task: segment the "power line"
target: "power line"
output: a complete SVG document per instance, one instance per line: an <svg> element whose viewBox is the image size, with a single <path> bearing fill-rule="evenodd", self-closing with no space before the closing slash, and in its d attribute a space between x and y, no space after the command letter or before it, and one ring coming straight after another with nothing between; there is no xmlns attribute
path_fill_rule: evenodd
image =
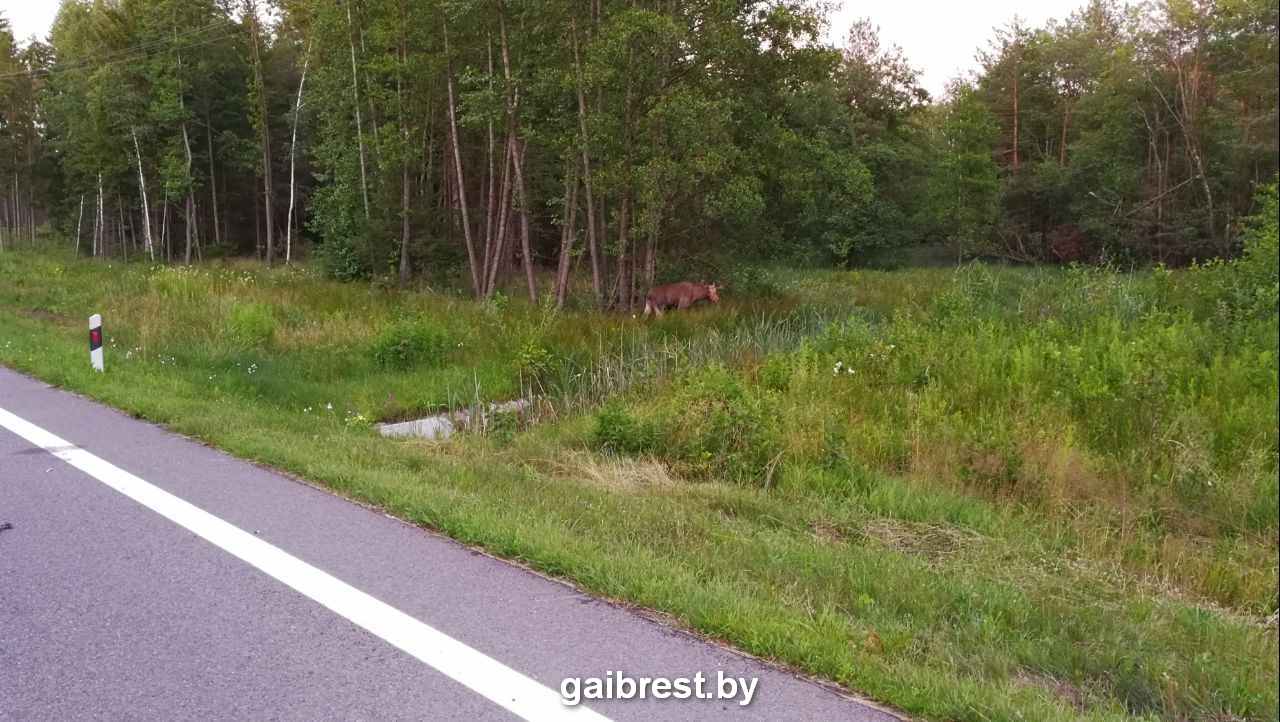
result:
<svg viewBox="0 0 1280 722"><path fill-rule="evenodd" d="M202 38L199 37L217 29L226 28L229 23L211 23L198 28L178 33L173 36L140 43L136 45L109 52L95 57L84 58L72 63L49 68L0 74L0 81L22 77L49 77L77 71L92 67L99 67L140 60L156 52L168 49L191 48L204 46L239 34L241 31L232 24L227 32Z"/></svg>

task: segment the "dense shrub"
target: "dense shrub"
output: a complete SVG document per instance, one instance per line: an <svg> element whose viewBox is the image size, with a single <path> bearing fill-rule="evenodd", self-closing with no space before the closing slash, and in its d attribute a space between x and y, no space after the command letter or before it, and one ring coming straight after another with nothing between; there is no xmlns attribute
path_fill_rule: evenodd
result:
<svg viewBox="0 0 1280 722"><path fill-rule="evenodd" d="M773 354L766 359L759 369L757 375L758 381L764 388L776 391L785 391L790 384L793 372L791 357L787 354Z"/></svg>
<svg viewBox="0 0 1280 722"><path fill-rule="evenodd" d="M736 373L719 364L712 364L693 372L677 383L673 393L659 406L646 409L643 416L634 415L617 404L610 404L597 414L593 440L597 447L620 453L653 453L688 477L699 479L722 479L748 483L764 483L776 472L781 460L782 442L773 392L747 385Z"/></svg>
<svg viewBox="0 0 1280 722"><path fill-rule="evenodd" d="M1243 286L1248 292L1250 303L1254 311L1275 313L1280 299L1280 216L1280 200L1276 181L1260 190L1257 197L1258 211L1246 221L1244 237L1244 255L1237 263Z"/></svg>
<svg viewBox="0 0 1280 722"><path fill-rule="evenodd" d="M1280 226L1278 219L1277 183L1273 183L1259 189L1256 200L1257 211L1242 221L1242 256L1232 261L1215 260L1196 266L1190 286L1190 299L1209 309L1221 320L1230 323L1231 319L1249 319L1270 321L1280 309Z"/></svg>
<svg viewBox="0 0 1280 722"><path fill-rule="evenodd" d="M667 453L675 456L684 472L700 478L723 478L740 482L764 482L778 462L782 442L773 394L763 389L747 386L739 375L718 364L712 364L691 374L674 395L671 404L664 408L662 417Z"/></svg>
<svg viewBox="0 0 1280 722"><path fill-rule="evenodd" d="M371 350L373 360L381 367L395 369L405 369L417 366L437 366L443 364L449 351L455 345L446 331L424 320L396 322L384 329L374 340Z"/></svg>
<svg viewBox="0 0 1280 722"><path fill-rule="evenodd" d="M781 295L781 290L776 280L768 269L757 266L738 266L731 270L722 284L735 298L774 298Z"/></svg>
<svg viewBox="0 0 1280 722"><path fill-rule="evenodd" d="M520 377L534 379L541 378L550 372L554 367L556 360L555 354L542 343L536 340L531 339L522 344L517 351L514 361L515 370Z"/></svg>
<svg viewBox="0 0 1280 722"><path fill-rule="evenodd" d="M592 438L597 447L610 452L634 455L652 453L657 445L657 429L651 422L643 421L627 411L621 403L608 403L596 415Z"/></svg>
<svg viewBox="0 0 1280 722"><path fill-rule="evenodd" d="M343 281L354 281L369 277L370 273L369 267L364 258L357 250L354 244L345 240L331 240L317 246L316 252L325 274L336 280Z"/></svg>

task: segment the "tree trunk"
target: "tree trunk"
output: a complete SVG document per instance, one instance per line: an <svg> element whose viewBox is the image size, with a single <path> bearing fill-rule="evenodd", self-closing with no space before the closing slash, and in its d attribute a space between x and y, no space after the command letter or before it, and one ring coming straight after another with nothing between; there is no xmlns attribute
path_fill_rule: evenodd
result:
<svg viewBox="0 0 1280 722"><path fill-rule="evenodd" d="M307 48L304 55L304 62L302 67L292 122L290 153L289 203L287 216L285 261L287 265L291 262L292 233L296 191L295 159L296 155L297 131L302 102L303 92L309 61L311 42L309 38Z"/></svg>
<svg viewBox="0 0 1280 722"><path fill-rule="evenodd" d="M184 260L184 265L190 265L193 247L193 220L194 210L192 194L189 192L186 198L184 208L184 235L185 239Z"/></svg>
<svg viewBox="0 0 1280 722"><path fill-rule="evenodd" d="M630 285L628 279L628 263L629 259L628 248L630 199L629 194L624 193L619 214L618 229L618 242L619 248L617 262L617 299L620 309L631 311Z"/></svg>
<svg viewBox="0 0 1280 722"><path fill-rule="evenodd" d="M457 195L459 199L462 226L472 280L473 294L476 298L480 298L484 292L481 283L481 276L478 268L471 231L460 148L457 126L452 63L449 54L447 23L443 27L443 35L447 65L447 88L450 131L457 185Z"/></svg>
<svg viewBox="0 0 1280 722"><path fill-rule="evenodd" d="M496 247L494 233L496 221L496 197L497 180L494 166L496 145L494 128L491 116L486 122L487 134L486 159L486 179L487 195L485 209L485 230L483 260L483 266L487 277L487 271ZM494 64L491 34L487 34L488 90L493 93ZM504 173L505 168L506 150L504 145Z"/></svg>
<svg viewBox="0 0 1280 722"><path fill-rule="evenodd" d="M124 225L124 214L122 201L118 193L117 196L118 226L118 231L117 235L124 259L127 264L128 261L128 245L123 241Z"/></svg>
<svg viewBox="0 0 1280 722"><path fill-rule="evenodd" d="M374 141L373 147L375 174L381 166L381 144L379 136L380 123L372 93L366 92L366 100L369 106L369 114L368 118L370 122ZM358 36L360 43L360 57L368 57L367 48L365 42L365 23L363 17L357 17ZM364 73L366 89L373 87L369 80L369 74L367 66ZM403 21L400 26L403 28Z"/></svg>
<svg viewBox="0 0 1280 722"><path fill-rule="evenodd" d="M403 1L400 5L400 67L397 76L397 107L403 148L401 155L402 174L401 203L401 240L399 266L399 282L401 287L407 286L411 275L409 252L411 230L410 225L410 174L409 137L404 108L403 74L407 63L407 43L405 35L406 20Z"/></svg>
<svg viewBox="0 0 1280 722"><path fill-rule="evenodd" d="M84 202L84 195L83 192L80 196L76 236L75 253L78 258L80 251L81 231L83 218Z"/></svg>
<svg viewBox="0 0 1280 722"><path fill-rule="evenodd" d="M656 274L656 263L658 234L658 226L656 222L650 234L647 245L644 266L644 277L646 288L652 288L655 282Z"/></svg>
<svg viewBox="0 0 1280 722"><path fill-rule="evenodd" d="M502 61L507 90L507 105L511 130L510 138L515 147L513 168L516 179L516 193L521 215L521 250L522 260L530 302L536 305L538 299L536 280L533 267L529 223L529 203L523 171L523 162L527 145L520 142L518 132L517 106L518 102L510 69L510 55L505 20L505 5L500 3L500 13L499 18Z"/></svg>
<svg viewBox="0 0 1280 722"><path fill-rule="evenodd" d="M203 262L203 245L201 241L200 230L200 225L198 222L194 224L193 232L195 249L198 262ZM198 218L200 214L198 202L193 195L192 199L193 213L193 218Z"/></svg>
<svg viewBox="0 0 1280 722"><path fill-rule="evenodd" d="M137 246L137 232L134 223L132 209L131 211L126 215L131 246L136 252Z"/></svg>
<svg viewBox="0 0 1280 722"><path fill-rule="evenodd" d="M1013 131L1012 164L1013 169L1016 173L1020 167L1019 144L1019 81L1018 77L1020 70L1019 64L1015 60L1014 68L1012 93L1013 95Z"/></svg>
<svg viewBox="0 0 1280 722"><path fill-rule="evenodd" d="M358 83L358 74L356 57L354 29L350 7L352 0L346 0L346 7L348 24L351 62L352 68L352 84L361 176L361 184L366 222L370 216L370 210L368 194L365 149L363 138Z"/></svg>
<svg viewBox="0 0 1280 722"><path fill-rule="evenodd" d="M28 165L28 195L27 202L30 233L30 239L33 249L36 244L36 223L35 202L34 193L35 189L34 174L35 167L34 144L29 138L27 143Z"/></svg>
<svg viewBox="0 0 1280 722"><path fill-rule="evenodd" d="M14 222L12 232L13 242L16 249L23 235L23 226L24 222L20 199L18 174L15 169L12 179L12 202Z"/></svg>
<svg viewBox="0 0 1280 722"><path fill-rule="evenodd" d="M260 219L260 207L261 200L258 194L254 193L253 221L255 228L255 256L258 260L262 260L262 229ZM257 182L257 176L255 176L255 185Z"/></svg>
<svg viewBox="0 0 1280 722"><path fill-rule="evenodd" d="M212 140L213 130L208 111L206 110L205 118L208 160L211 197L211 211L215 245L220 246L222 242L221 230L219 224L219 219L217 185L217 177L215 173L215 165ZM148 216L147 221L149 226L150 220Z"/></svg>
<svg viewBox="0 0 1280 722"><path fill-rule="evenodd" d="M1071 106L1069 102L1064 106L1064 115L1063 119L1059 153L1060 166L1065 166L1067 161L1067 147L1068 133L1071 116Z"/></svg>
<svg viewBox="0 0 1280 722"><path fill-rule="evenodd" d="M1194 84L1194 80L1188 81L1181 65L1175 64L1177 71L1182 110L1180 125L1183 131L1187 152L1193 163L1206 199L1207 209L1207 232L1210 239L1216 239L1216 230L1214 200L1213 194L1207 178L1206 168L1200 148L1200 143L1195 131L1199 112L1198 103L1193 100L1198 97L1198 91ZM1197 78L1200 74L1198 68L1193 68L1192 75Z"/></svg>
<svg viewBox="0 0 1280 722"><path fill-rule="evenodd" d="M634 264L631 259L633 252L629 247L630 237L630 213L632 209L633 177L632 155L633 129L633 78L630 72L634 51L629 46L627 56L627 78L623 109L623 143L626 171L621 210L619 214L618 246L619 250L617 287L620 306L627 311L631 311L633 302Z"/></svg>
<svg viewBox="0 0 1280 722"><path fill-rule="evenodd" d="M593 198L591 167L586 116L586 108L579 49L576 31L576 20L571 19L571 27L575 69L575 82L578 107L579 129L581 136L581 152L583 171L583 181L586 205L588 249L592 274L592 286L598 307L603 305L601 269L596 231L596 219Z"/></svg>
<svg viewBox="0 0 1280 722"><path fill-rule="evenodd" d="M572 253L576 232L575 224L576 218L578 184L574 169L575 163L571 160L566 164L565 177L566 193L564 207L562 232L555 287L556 309L562 309L566 301Z"/></svg>
<svg viewBox="0 0 1280 722"><path fill-rule="evenodd" d="M103 184L101 171L98 174L98 188L97 211L95 215L95 228L94 233L93 256L97 257L102 254L103 222Z"/></svg>
<svg viewBox="0 0 1280 722"><path fill-rule="evenodd" d="M515 155L514 168L517 182L516 187L517 199L520 206L521 222L521 249L523 265L530 302L536 305L538 301L537 285L533 265L530 234L529 211L529 204L526 185L523 174L523 169L524 152L528 145L517 142L519 150Z"/></svg>
<svg viewBox="0 0 1280 722"><path fill-rule="evenodd" d="M148 197L143 169L140 156L140 146L137 138L136 127L132 131L138 170L139 181L143 207L144 222L144 238L147 252L150 260L154 263L155 257L149 217L149 208Z"/></svg>
<svg viewBox="0 0 1280 722"><path fill-rule="evenodd" d="M165 259L166 263L172 263L172 258L171 247L169 241L169 230L168 226L169 210L169 205L167 196L163 198L162 209L161 238L161 243L164 248ZM255 209L257 196L255 192Z"/></svg>
<svg viewBox="0 0 1280 722"><path fill-rule="evenodd" d="M10 234L15 248L17 248L22 235L22 220L18 194L18 181L16 169L13 174L12 179L8 202L12 208L12 221L10 225Z"/></svg>
<svg viewBox="0 0 1280 722"><path fill-rule="evenodd" d="M267 108L265 82L263 76L259 45L259 30L255 4L254 0L246 0L246 8L250 15L251 27L251 46L255 80L258 91L257 97L263 170L263 192L266 246L266 262L269 267L274 263L273 189L269 120Z"/></svg>
<svg viewBox="0 0 1280 722"><path fill-rule="evenodd" d="M195 222L194 209L194 179L192 175L193 159L185 110L185 101L183 97L183 89L181 85L182 61L181 54L177 51L176 56L178 72L179 85L177 94L182 117L181 128L182 137L186 160L185 168L188 191L185 206L184 233L185 241L184 263L190 266L193 240L193 226ZM176 23L174 29L174 42L176 47L178 41Z"/></svg>
<svg viewBox="0 0 1280 722"><path fill-rule="evenodd" d="M503 179L499 199L499 205L496 234L492 256L489 261L484 292L486 298L492 297L496 289L497 279L503 253L505 249L509 223L509 214L508 210L511 202L512 187L510 170L514 145L509 138L504 145L505 151L502 174Z"/></svg>

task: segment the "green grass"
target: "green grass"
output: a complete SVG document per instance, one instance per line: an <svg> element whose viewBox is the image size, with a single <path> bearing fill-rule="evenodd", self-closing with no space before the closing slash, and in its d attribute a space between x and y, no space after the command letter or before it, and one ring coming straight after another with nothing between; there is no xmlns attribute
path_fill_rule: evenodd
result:
<svg viewBox="0 0 1280 722"><path fill-rule="evenodd" d="M754 301L736 300L651 322L579 311L560 313L506 300L480 305L446 292L404 292L322 281L303 269L264 270L241 264L174 270L79 261L49 253L0 253L0 361L258 461L265 462L605 595L660 610L692 628L931 719L1275 719L1277 715L1277 343L1275 313L1246 313L1219 301L1223 270L1129 274L985 267L851 272L770 271L750 274ZM466 434L441 444L383 441L367 423L480 401L510 398L531 389L548 397L534 426L499 424L487 435ZM96 310L106 318L108 374L92 374L85 359L84 318Z"/></svg>

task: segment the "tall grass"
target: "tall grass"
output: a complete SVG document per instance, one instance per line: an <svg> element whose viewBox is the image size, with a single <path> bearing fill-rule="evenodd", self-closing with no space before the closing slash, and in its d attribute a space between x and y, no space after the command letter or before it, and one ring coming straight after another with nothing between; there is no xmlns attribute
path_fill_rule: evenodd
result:
<svg viewBox="0 0 1280 722"><path fill-rule="evenodd" d="M741 274L722 304L652 320L535 306L502 297L480 305L449 291L406 291L325 281L303 268L265 270L244 262L177 269L78 261L56 254L0 252L0 360L260 461L275 464L414 521L573 580L600 594L663 610L686 625L933 719L1276 719L1277 709L1277 334L1274 298L1227 265L1178 272L964 267L846 272L774 270ZM531 394L544 397L541 424L523 427L504 418L440 444L381 440L367 423ZM91 373L84 359L84 318L103 312L108 336L107 374Z"/></svg>
<svg viewBox="0 0 1280 722"><path fill-rule="evenodd" d="M796 327L804 332L778 335L779 352L763 356L711 357L668 370L675 382L658 394L649 389L596 420L603 444L656 455L700 479L739 468L736 478L752 484L783 483L839 497L859 493L865 471L905 476L933 488L946 488L1025 508L1052 522L1090 557L1109 561L1150 581L1259 618L1274 616L1277 606L1277 529L1280 524L1280 497L1277 490L1277 331L1273 320L1225 319L1213 298L1192 302L1197 276L1161 271L1126 275L1104 270L1035 271L969 266L952 273L928 299L881 318L863 313ZM864 288L881 283L884 274L864 273L831 279ZM701 367L725 360L736 374L708 376Z"/></svg>
<svg viewBox="0 0 1280 722"><path fill-rule="evenodd" d="M618 395L712 364L740 365L755 362L769 354L794 348L820 331L840 315L825 309L806 307L782 312L748 311L728 327L712 327L696 335L682 336L666 327L625 327L609 337L597 337L595 348L585 365L572 358L559 359L545 374L523 380L530 394L545 397L556 414L570 414L589 410Z"/></svg>

